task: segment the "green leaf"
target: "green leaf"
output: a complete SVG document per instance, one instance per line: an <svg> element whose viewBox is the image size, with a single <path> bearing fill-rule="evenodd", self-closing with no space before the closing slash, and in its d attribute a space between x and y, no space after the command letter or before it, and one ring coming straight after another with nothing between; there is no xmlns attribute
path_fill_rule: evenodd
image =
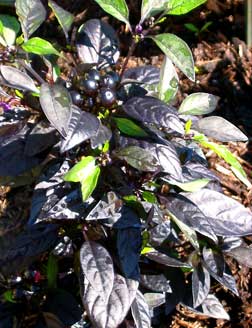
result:
<svg viewBox="0 0 252 328"><path fill-rule="evenodd" d="M50 8L51 8L57 19L64 32L66 38L68 41L68 33L71 27L74 20L74 15L67 11L62 8L53 1L49 1L48 4Z"/></svg>
<svg viewBox="0 0 252 328"><path fill-rule="evenodd" d="M80 182L81 184L82 199L84 201L89 198L90 194L91 195L95 188L100 174L100 167L95 164L95 158L91 156L88 156L84 158L79 162L65 174L64 179L65 181L76 182Z"/></svg>
<svg viewBox="0 0 252 328"><path fill-rule="evenodd" d="M197 34L201 31L193 24L191 23L187 23L183 25L188 29L188 30Z"/></svg>
<svg viewBox="0 0 252 328"><path fill-rule="evenodd" d="M192 124L192 120L190 118L185 124L185 134L189 134L191 129Z"/></svg>
<svg viewBox="0 0 252 328"><path fill-rule="evenodd" d="M173 15L180 15L185 14L189 12L207 1L208 0L169 0L169 7L168 14Z"/></svg>
<svg viewBox="0 0 252 328"><path fill-rule="evenodd" d="M16 0L15 4L16 8L16 12L20 21L25 40L27 41L29 38L38 28L44 21L46 18L46 11L40 0Z"/></svg>
<svg viewBox="0 0 252 328"><path fill-rule="evenodd" d="M130 29L131 29L131 27L128 18L129 20L129 13L127 5L125 1L126 0L95 0L101 7L102 9L119 20L122 21L128 25Z"/></svg>
<svg viewBox="0 0 252 328"><path fill-rule="evenodd" d="M188 115L202 115L207 114L213 112L216 108L217 104L219 100L219 97L211 94L200 92L196 93L193 93L186 97L180 106L179 111L178 109L179 114Z"/></svg>
<svg viewBox="0 0 252 328"><path fill-rule="evenodd" d="M169 0L142 0L141 13L141 19L140 24L146 19L149 17L154 16L168 9Z"/></svg>
<svg viewBox="0 0 252 328"><path fill-rule="evenodd" d="M58 266L58 262L56 257L52 254L50 254L48 259L46 268L47 270L47 282L48 288L53 289L57 288L57 284Z"/></svg>
<svg viewBox="0 0 252 328"><path fill-rule="evenodd" d="M100 167L96 166L89 176L82 180L81 183L81 188L83 202L89 198L96 187L100 173Z"/></svg>
<svg viewBox="0 0 252 328"><path fill-rule="evenodd" d="M150 36L149 38L153 39L156 44L183 73L187 76L190 80L195 81L194 61L193 58L192 53L190 49L186 43L180 38L173 34L167 33L162 33L164 34L159 34L155 36Z"/></svg>
<svg viewBox="0 0 252 328"><path fill-rule="evenodd" d="M80 182L88 176L89 176L96 166L95 162L95 158L92 156L88 156L84 158L70 169L64 176L64 180L66 181L73 182Z"/></svg>
<svg viewBox="0 0 252 328"><path fill-rule="evenodd" d="M18 21L15 17L8 15L2 15L1 13L0 18L0 43L4 46L10 46L14 44L16 39L17 33L18 33L20 29L20 25Z"/></svg>
<svg viewBox="0 0 252 328"><path fill-rule="evenodd" d="M217 155L225 160L230 165L233 172L239 180L243 183L249 188L251 187L251 183L250 182L247 178L247 176L241 165L237 159L224 145L220 145L213 142L209 142L207 138L203 135L201 134L197 134L199 135L195 135L193 139L198 142L204 147L213 150Z"/></svg>
<svg viewBox="0 0 252 328"><path fill-rule="evenodd" d="M200 179L198 179L193 181L187 182L182 183L173 181L171 182L170 183L177 186L183 190L189 192L195 192L203 188L209 183L210 179L204 178Z"/></svg>
<svg viewBox="0 0 252 328"><path fill-rule="evenodd" d="M142 194L143 199L148 202L150 203L157 204L158 202L156 197L154 193L147 191L143 191Z"/></svg>
<svg viewBox="0 0 252 328"><path fill-rule="evenodd" d="M13 298L13 291L11 290L7 290L7 291L3 293L3 297L5 301L13 303L17 303L16 302Z"/></svg>
<svg viewBox="0 0 252 328"><path fill-rule="evenodd" d="M178 90L179 79L175 68L170 59L166 56L165 56L161 67L160 74L160 81L158 86L159 94L159 99L167 103L174 98Z"/></svg>
<svg viewBox="0 0 252 328"><path fill-rule="evenodd" d="M56 55L60 56L60 54L53 46L49 41L43 39L38 37L34 37L25 42L22 46L22 47L26 52L35 54L40 55Z"/></svg>
<svg viewBox="0 0 252 328"><path fill-rule="evenodd" d="M141 251L141 255L143 255L147 254L151 252L154 252L156 250L152 247L149 247L148 246L144 247Z"/></svg>
<svg viewBox="0 0 252 328"><path fill-rule="evenodd" d="M132 121L128 119L124 118L114 118L114 119L119 130L125 134L130 136L137 137L147 137L148 135L144 130Z"/></svg>

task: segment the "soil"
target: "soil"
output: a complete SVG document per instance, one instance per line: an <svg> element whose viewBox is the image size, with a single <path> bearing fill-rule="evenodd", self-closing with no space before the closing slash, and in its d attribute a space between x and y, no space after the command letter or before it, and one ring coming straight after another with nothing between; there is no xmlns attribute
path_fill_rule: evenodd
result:
<svg viewBox="0 0 252 328"><path fill-rule="evenodd" d="M197 73L197 79L195 83L191 82L181 75L181 81L177 104L181 103L182 99L188 94L201 91L211 93L220 97L215 115L223 116L241 129L250 138L248 143L229 143L228 147L238 158L252 183L252 104L251 100L252 94L252 49L245 44L245 1L239 0L208 0L207 3L191 14L180 17L169 17L160 27L161 32L172 32L183 38L193 51ZM238 265L236 261L229 258L227 260L236 279L240 295L240 299L218 285L212 288L222 302L231 317L230 321L210 319L196 315L179 305L173 313L168 322L164 323L164 327L176 328L181 327L189 328L218 327L229 328L240 327L247 328L252 327L252 270ZM0 214L3 214L0 223L0 231L6 231L6 225L10 230L15 226L25 224L31 199L32 189L18 189L11 190L1 186L0 191ZM76 27L89 18L94 18L93 14L95 11L97 17L107 20L117 29L122 45L121 51L122 55L120 62L122 62L129 46L129 35L125 29L124 25L119 23L111 17L104 16L104 12L93 2L76 0L57 0L59 4L66 9L78 14L75 18ZM252 209L252 190L241 184L232 173L224 162L210 151L205 154L209 160L210 166L221 179L222 186L225 193ZM144 46L136 50L134 56L130 58L129 66L136 66L148 63L160 66L163 56L153 45L147 42ZM212 22L207 31L195 35L183 25L190 22L200 28L207 22ZM140 1L129 0L132 21L136 23L139 16Z"/></svg>

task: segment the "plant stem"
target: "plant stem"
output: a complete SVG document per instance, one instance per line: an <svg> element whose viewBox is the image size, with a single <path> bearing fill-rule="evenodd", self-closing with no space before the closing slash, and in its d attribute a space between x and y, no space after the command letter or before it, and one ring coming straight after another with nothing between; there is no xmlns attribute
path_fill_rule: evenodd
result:
<svg viewBox="0 0 252 328"><path fill-rule="evenodd" d="M131 44L129 48L127 56L123 64L120 75L120 79L119 83L120 83L124 72L127 66L128 62L134 51L136 47L137 43L134 37L133 38Z"/></svg>
<svg viewBox="0 0 252 328"><path fill-rule="evenodd" d="M41 84L46 83L44 79L38 75L38 74L31 66L27 65L24 61L20 61L20 63L26 70L30 72L37 81L41 83Z"/></svg>

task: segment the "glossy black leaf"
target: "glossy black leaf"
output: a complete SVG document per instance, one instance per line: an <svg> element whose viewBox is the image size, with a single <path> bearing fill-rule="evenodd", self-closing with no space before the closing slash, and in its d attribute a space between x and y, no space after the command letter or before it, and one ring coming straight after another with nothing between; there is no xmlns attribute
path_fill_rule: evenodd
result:
<svg viewBox="0 0 252 328"><path fill-rule="evenodd" d="M136 294L136 297L131 306L131 312L135 322L136 328L151 328L151 320L149 308L147 303L146 302L144 295L138 290Z"/></svg>
<svg viewBox="0 0 252 328"><path fill-rule="evenodd" d="M229 251L228 254L229 255L236 259L239 263L247 267L252 268L252 248L246 245L242 246L240 246Z"/></svg>
<svg viewBox="0 0 252 328"><path fill-rule="evenodd" d="M126 83L130 83L149 84L158 84L160 79L160 69L154 66L150 65L145 65L147 66L142 66L130 68L125 71L122 77L122 81L120 81L124 84Z"/></svg>
<svg viewBox="0 0 252 328"><path fill-rule="evenodd" d="M43 311L49 312L52 313L57 316L65 327L70 326L77 322L81 319L82 313L82 308L73 295L65 290L61 289L54 289L53 292L49 293L47 302L45 303L43 307Z"/></svg>
<svg viewBox="0 0 252 328"><path fill-rule="evenodd" d="M156 250L145 254L144 256L151 260L169 267L176 267L187 268L191 268L191 265L187 263L181 261L175 258L169 256Z"/></svg>
<svg viewBox="0 0 252 328"><path fill-rule="evenodd" d="M160 167L157 158L153 156L151 152L143 148L136 146L129 146L125 148L123 148L115 152L115 155L119 158L126 161L129 164L135 168L141 171L146 171L153 172L157 171Z"/></svg>
<svg viewBox="0 0 252 328"><path fill-rule="evenodd" d="M228 121L221 117L217 116L209 116L211 117L206 117L199 120L196 124L196 129L207 136L211 137L215 139L223 142L236 141L241 141L245 142L249 140L248 139L246 135L234 125Z"/></svg>
<svg viewBox="0 0 252 328"><path fill-rule="evenodd" d="M191 301L184 303L183 301L182 305L184 305L187 307L193 312L200 315L203 315L218 319L220 319L229 320L230 318L228 314L223 307L219 300L214 295L210 294L207 297L200 306L194 309Z"/></svg>
<svg viewBox="0 0 252 328"><path fill-rule="evenodd" d="M70 95L65 87L56 84L52 85L45 83L41 85L40 94L40 103L43 110L46 116L49 121L59 132L64 138L67 136L69 122L72 114L72 110L71 103L72 103Z"/></svg>
<svg viewBox="0 0 252 328"><path fill-rule="evenodd" d="M14 67L10 66L1 65L0 67L0 71L3 78L3 81L0 82L2 84L4 84L12 88L16 89L27 90L33 92L39 92L34 82L31 77L24 72Z"/></svg>
<svg viewBox="0 0 252 328"><path fill-rule="evenodd" d="M231 291L236 295L239 296L238 290L237 290L235 278L232 275L228 267L225 263L221 256L213 250L211 249L204 248L203 251L203 264L210 274L213 277L221 284L227 288Z"/></svg>
<svg viewBox="0 0 252 328"><path fill-rule="evenodd" d="M83 281L83 290L81 293L82 300L85 308L90 319L95 327L100 328L117 328L124 319L127 314L134 299L137 291L138 285L134 280L128 281L120 275L115 274L112 291L106 303L101 295L94 289L85 276L82 277Z"/></svg>
<svg viewBox="0 0 252 328"><path fill-rule="evenodd" d="M211 223L211 222L200 210L196 205L183 196L174 193L170 193L167 197L162 197L161 201L171 213L184 223L195 230L211 239L216 243L218 242L215 232L214 228Z"/></svg>
<svg viewBox="0 0 252 328"><path fill-rule="evenodd" d="M119 57L118 40L115 32L111 26L104 22L98 19L89 19L85 24L81 26L78 32L76 44L79 58L83 63L92 64L96 64L99 68L103 68L107 66L115 65Z"/></svg>
<svg viewBox="0 0 252 328"><path fill-rule="evenodd" d="M183 193L183 195L194 203L208 219L209 223L211 224L212 228L217 235L234 236L243 236L252 234L252 214L250 210L246 208L237 201L218 192L211 190L207 189L203 189L199 191L192 193Z"/></svg>
<svg viewBox="0 0 252 328"><path fill-rule="evenodd" d="M197 267L194 267L194 270L192 274L192 286L193 306L194 308L198 307L207 297L209 293L210 289L210 275L207 269L199 263Z"/></svg>
<svg viewBox="0 0 252 328"><path fill-rule="evenodd" d="M58 241L58 227L55 225L46 224L46 225L41 224L39 225L35 225L28 227L18 235L14 232L10 233L6 235L0 239L0 269L2 273L7 274L13 274L19 272L34 261L34 259L55 246Z"/></svg>
<svg viewBox="0 0 252 328"><path fill-rule="evenodd" d="M61 151L62 153L69 150L97 134L100 124L100 122L97 117L90 113L82 111L76 106L72 105L71 108L72 115L68 126L68 130L67 134L61 143Z"/></svg>
<svg viewBox="0 0 252 328"><path fill-rule="evenodd" d="M91 145L92 149L94 149L101 145L105 143L105 142L110 140L112 136L112 133L110 129L104 125L100 124L98 130L96 134L90 138Z"/></svg>
<svg viewBox="0 0 252 328"><path fill-rule="evenodd" d="M139 228L129 228L125 229L119 229L117 232L117 250L120 264L124 277L131 279L138 280L140 279L139 261L141 248L142 244L141 231Z"/></svg>
<svg viewBox="0 0 252 328"><path fill-rule="evenodd" d="M92 288L103 301L107 304L109 298L113 287L114 279L114 273L113 262L111 257L107 250L102 246L96 242L90 241L83 244L80 250L80 260L82 271L85 277L88 281Z"/></svg>
<svg viewBox="0 0 252 328"><path fill-rule="evenodd" d="M156 292L160 292L171 293L172 291L170 284L166 277L162 274L141 274L140 280L140 284L144 286L144 287Z"/></svg>
<svg viewBox="0 0 252 328"><path fill-rule="evenodd" d="M180 134L184 134L184 129L183 125L178 116L176 109L170 106L155 98L149 97L133 97L126 102L123 106L124 111L131 117L139 121L154 124L160 127L160 126L172 131L172 132L176 132Z"/></svg>
<svg viewBox="0 0 252 328"><path fill-rule="evenodd" d="M42 152L57 143L58 139L58 137L56 133L56 130L51 126L47 126L49 125L42 121L37 124L34 127L29 134L26 140L24 152L26 156L33 156L38 154Z"/></svg>

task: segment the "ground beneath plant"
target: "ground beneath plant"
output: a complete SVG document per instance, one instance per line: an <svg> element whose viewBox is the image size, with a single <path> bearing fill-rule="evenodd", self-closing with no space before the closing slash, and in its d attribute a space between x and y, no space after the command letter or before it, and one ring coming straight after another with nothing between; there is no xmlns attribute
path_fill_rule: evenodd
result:
<svg viewBox="0 0 252 328"><path fill-rule="evenodd" d="M196 66L198 70L196 83L191 82L182 76L177 104L181 103L184 96L193 92L208 92L220 97L217 110L215 115L221 115L239 127L249 138L249 143L229 143L228 147L240 160L252 184L252 62L252 49L247 47L245 43L245 1L239 0L208 0L207 4L185 17L171 17L159 28L163 32L172 32L183 38L193 51ZM191 328L216 327L225 328L238 327L247 328L252 327L252 270L238 265L235 260L227 259L236 280L240 295L240 299L217 285L212 288L222 302L231 317L230 321L210 319L196 315L180 306L173 312L170 320L164 323L163 327L169 327L176 328L180 327ZM18 189L12 190L0 187L0 213L4 213L0 223L0 231L6 231L6 225L9 230L18 225L22 226L27 219L32 189ZM229 168L224 162L216 157L213 152L209 151L205 154L209 160L211 169L220 177L224 193L239 201L252 210L252 189L248 189L238 181ZM95 9L97 16L109 20L116 28L122 43L122 55L125 56L129 43L129 37L123 26L111 18L105 17L103 12L92 2L87 7L87 2L58 0L57 2L65 8L79 14L75 17L76 26L92 17ZM146 43L141 50L137 48L136 55L130 59L129 66L137 66L150 63L154 65L160 66L163 56L152 44ZM207 31L196 36L185 28L184 23L191 23L201 28L206 22L212 22ZM140 1L131 0L130 4L133 22L139 14Z"/></svg>

